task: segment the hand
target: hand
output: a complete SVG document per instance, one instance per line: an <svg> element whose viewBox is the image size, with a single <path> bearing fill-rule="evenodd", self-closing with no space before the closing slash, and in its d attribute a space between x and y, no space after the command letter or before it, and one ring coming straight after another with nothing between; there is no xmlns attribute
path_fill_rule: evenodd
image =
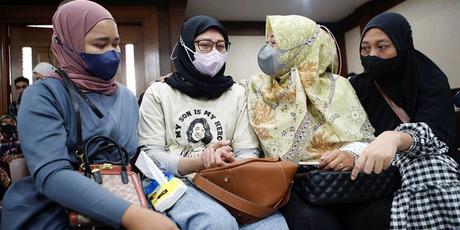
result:
<svg viewBox="0 0 460 230"><path fill-rule="evenodd" d="M381 173L381 171L388 168L393 160L397 151L401 144L401 137L399 133L394 131L386 131L381 134L365 148L360 156L357 160L352 172L351 179L355 180L360 172L363 172L367 174L371 174L373 172L377 174Z"/></svg>
<svg viewBox="0 0 460 230"><path fill-rule="evenodd" d="M176 230L179 228L170 219L163 215L157 212L141 207L137 205L130 205L122 217L121 223L123 227L129 230L131 229L142 230L158 229L169 230Z"/></svg>
<svg viewBox="0 0 460 230"><path fill-rule="evenodd" d="M205 168L208 168L219 167L231 162L235 161L235 159L231 146L229 146L230 142L228 141L221 141L211 145L201 154L201 158Z"/></svg>
<svg viewBox="0 0 460 230"><path fill-rule="evenodd" d="M336 149L336 150L325 152L320 159L319 168L326 170L339 171L347 171L352 169L354 164L355 159L352 153L343 151Z"/></svg>
<svg viewBox="0 0 460 230"><path fill-rule="evenodd" d="M223 160L225 164L230 163L235 161L235 158L232 147L230 146L223 146L215 151L216 156Z"/></svg>

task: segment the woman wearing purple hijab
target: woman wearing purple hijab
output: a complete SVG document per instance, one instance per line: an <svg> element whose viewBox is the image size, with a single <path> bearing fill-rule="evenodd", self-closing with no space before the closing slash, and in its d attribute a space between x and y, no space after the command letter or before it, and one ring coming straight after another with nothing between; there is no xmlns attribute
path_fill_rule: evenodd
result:
<svg viewBox="0 0 460 230"><path fill-rule="evenodd" d="M113 228L138 229L175 229L175 225L163 215L130 203L107 191L90 179L73 170L80 163L73 151L76 144L75 131L76 126L70 97L65 88L61 77L53 75L31 86L23 96L21 110L18 116L18 129L22 148L31 175L14 183L6 193L3 202L1 229L68 229L68 210L74 210ZM65 71L76 86L83 92L103 115L99 117L81 97L77 98L80 109L83 142L96 135L109 136L128 151L130 158L134 157L138 141L136 131L138 120L138 108L135 96L124 86L116 82L115 76L120 59L119 37L116 23L111 15L105 8L91 1L78 0L67 3L59 7L53 17L52 51L59 61L60 67ZM87 154L97 162L119 162L118 154L99 154L95 151L91 151Z"/></svg>

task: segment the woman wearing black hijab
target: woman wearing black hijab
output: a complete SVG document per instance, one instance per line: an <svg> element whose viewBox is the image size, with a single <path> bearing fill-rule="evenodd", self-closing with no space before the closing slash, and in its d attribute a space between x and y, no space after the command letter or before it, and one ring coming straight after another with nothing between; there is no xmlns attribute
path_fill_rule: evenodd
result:
<svg viewBox="0 0 460 230"><path fill-rule="evenodd" d="M414 48L411 27L404 17L395 13L383 13L372 19L366 26L363 32L360 51L362 65L366 71L350 80L375 130L376 139L364 149L353 170L352 178L356 178L358 172L377 173L393 164L399 167L402 178L402 187L396 194L393 200L391 214L391 229L460 229L460 188L458 164L448 156L449 146L452 146L455 133L455 122L452 97L446 76L429 58Z"/></svg>
<svg viewBox="0 0 460 230"><path fill-rule="evenodd" d="M193 177L195 173L203 169L221 166L234 161L239 158L259 157L258 140L249 123L246 105L246 96L244 87L234 83L232 77L225 75L225 61L230 43L224 26L213 18L206 16L195 16L186 21L183 25L181 35L172 55L176 71L163 82L155 82L145 92L140 109L140 119L138 132L141 147L160 169L170 172L178 176ZM195 188L192 183L186 182L188 188L185 194L166 213L182 229L287 229L287 225L281 213L276 213L257 222L243 226L239 226L235 219L225 208L212 198Z"/></svg>
<svg viewBox="0 0 460 230"><path fill-rule="evenodd" d="M199 97L211 99L218 98L234 84L232 77L224 75L225 69L225 62L222 62L221 68L216 68L212 71L219 71L212 76L209 76L209 74L203 73L195 67L191 60L191 51L184 48L185 46L194 50L194 40L197 35L203 32L208 28L215 28L222 34L226 48L230 45L227 33L222 25L214 19L206 16L197 16L192 20L188 20L183 26L180 40L174 50L174 62L177 72L173 73L171 77L165 78L165 82L172 87L181 91L191 97Z"/></svg>

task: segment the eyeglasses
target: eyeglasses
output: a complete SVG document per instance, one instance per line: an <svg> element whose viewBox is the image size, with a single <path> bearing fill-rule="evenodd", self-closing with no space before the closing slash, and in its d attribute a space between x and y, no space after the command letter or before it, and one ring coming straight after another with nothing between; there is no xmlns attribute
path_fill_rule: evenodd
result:
<svg viewBox="0 0 460 230"><path fill-rule="evenodd" d="M220 41L215 42L208 40L198 40L200 41L196 41L193 43L197 44L199 50L203 52L211 52L215 44L217 50L220 52L224 52L229 50L231 44L230 42Z"/></svg>

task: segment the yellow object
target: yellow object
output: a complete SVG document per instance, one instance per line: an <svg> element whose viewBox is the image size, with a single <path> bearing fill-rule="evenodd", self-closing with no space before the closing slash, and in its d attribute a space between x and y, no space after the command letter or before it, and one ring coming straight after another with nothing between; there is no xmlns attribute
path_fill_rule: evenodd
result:
<svg viewBox="0 0 460 230"><path fill-rule="evenodd" d="M160 212L163 212L173 206L176 201L184 194L187 188L185 184L181 180L177 178L172 178L167 182L161 185L150 194L147 195L147 197L155 209Z"/></svg>

